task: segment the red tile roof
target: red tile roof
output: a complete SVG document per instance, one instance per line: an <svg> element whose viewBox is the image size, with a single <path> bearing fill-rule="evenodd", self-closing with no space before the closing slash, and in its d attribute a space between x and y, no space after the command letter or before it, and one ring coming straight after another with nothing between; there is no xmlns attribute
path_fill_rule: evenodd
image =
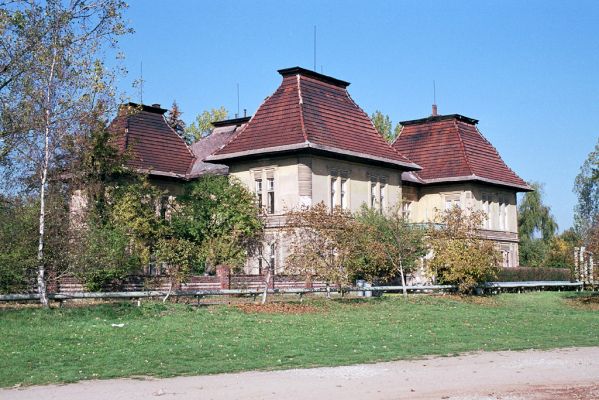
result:
<svg viewBox="0 0 599 400"><path fill-rule="evenodd" d="M127 154L127 166L154 175L168 176L185 179L195 160L195 157L185 142L166 122L163 115L167 111L157 106L140 105L133 103L129 103L121 106L118 116L111 122L110 129L117 134L116 142L120 151Z"/></svg>
<svg viewBox="0 0 599 400"><path fill-rule="evenodd" d="M435 116L417 120L400 122L404 126L392 147L404 154L423 168L416 174L426 183L465 181L480 181L515 188L522 191L527 191L531 190L527 183L507 166L491 143L480 133L476 126L477 120L455 114L453 115Z"/></svg>
<svg viewBox="0 0 599 400"><path fill-rule="evenodd" d="M207 160L224 160L255 155L270 154L289 151L308 150L324 153L331 153L364 161L380 163L408 170L416 170L418 166L390 146L375 129L369 117L352 99L346 89L350 83L297 67L279 70L283 78L281 85L259 108L246 127L227 144Z"/></svg>

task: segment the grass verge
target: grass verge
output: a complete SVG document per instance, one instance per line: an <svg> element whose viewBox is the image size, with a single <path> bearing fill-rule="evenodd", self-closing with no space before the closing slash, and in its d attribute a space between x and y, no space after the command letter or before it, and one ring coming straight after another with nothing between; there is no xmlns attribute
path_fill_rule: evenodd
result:
<svg viewBox="0 0 599 400"><path fill-rule="evenodd" d="M147 375L162 377L179 375L208 374L247 370L342 365L419 357L427 355L451 355L467 351L566 347L599 345L599 313L595 307L586 308L575 293L542 292L529 294L506 294L472 301L453 297L412 296L406 301L400 297L391 296L363 301L340 301L310 300L306 303L316 312L284 314L255 313L233 307L196 308L184 305L148 303L139 308L129 304L109 304L84 308L0 310L0 386L42 384L92 379Z"/></svg>

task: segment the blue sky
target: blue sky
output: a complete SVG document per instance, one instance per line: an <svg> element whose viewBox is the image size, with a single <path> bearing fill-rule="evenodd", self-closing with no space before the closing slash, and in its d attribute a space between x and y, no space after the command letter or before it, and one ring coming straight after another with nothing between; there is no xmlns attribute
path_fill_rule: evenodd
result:
<svg viewBox="0 0 599 400"><path fill-rule="evenodd" d="M237 83L240 88L240 109L252 114L266 97L274 91L281 81L276 69L294 66L313 67L313 26L317 25L316 70L353 83L348 89L356 102L369 113L379 109L395 122L428 116L433 98L432 81L436 81L437 102L441 114L458 113L480 120L479 129L493 143L509 166L526 180L544 182L546 199L562 230L571 226L575 196L572 192L574 178L599 136L599 2L593 1L414 1L410 2L394 1L181 1L131 0L127 16L136 33L120 41L129 75L120 81L119 87L135 101L139 100L138 91L130 83L139 76L140 64L143 60L144 103L161 103L167 109L175 98L184 112L183 119L189 122L202 110L223 105L233 114L237 112Z"/></svg>

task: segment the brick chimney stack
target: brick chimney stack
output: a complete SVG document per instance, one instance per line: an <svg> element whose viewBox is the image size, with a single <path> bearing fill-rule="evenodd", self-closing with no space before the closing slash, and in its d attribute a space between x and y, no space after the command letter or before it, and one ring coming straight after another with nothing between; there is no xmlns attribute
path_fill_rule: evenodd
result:
<svg viewBox="0 0 599 400"><path fill-rule="evenodd" d="M437 107L436 103L435 105L434 103L432 106L432 116L434 117L438 116Z"/></svg>

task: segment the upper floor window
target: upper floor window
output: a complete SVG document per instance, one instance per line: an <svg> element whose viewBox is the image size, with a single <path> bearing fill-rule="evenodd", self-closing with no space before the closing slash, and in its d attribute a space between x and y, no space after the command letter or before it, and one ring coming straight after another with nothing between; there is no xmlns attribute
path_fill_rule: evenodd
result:
<svg viewBox="0 0 599 400"><path fill-rule="evenodd" d="M382 212L386 204L385 202L386 198L386 192L387 186L386 181L382 180L381 181L379 185L379 210Z"/></svg>
<svg viewBox="0 0 599 400"><path fill-rule="evenodd" d="M409 220L411 216L412 203L414 202L410 201L403 201L402 204L402 218Z"/></svg>
<svg viewBox="0 0 599 400"><path fill-rule="evenodd" d="M371 180L370 187L371 185L370 196L370 207L375 209L377 201L376 194L377 182Z"/></svg>
<svg viewBox="0 0 599 400"><path fill-rule="evenodd" d="M274 214L275 210L275 193L274 178L267 178L267 213L272 214Z"/></svg>
<svg viewBox="0 0 599 400"><path fill-rule="evenodd" d="M488 193L483 193L482 196L482 209L485 214L485 219L483 222L483 227L486 229L491 229L491 211L492 195Z"/></svg>
<svg viewBox="0 0 599 400"><path fill-rule="evenodd" d="M333 210L336 204L336 186L337 178L334 176L330 178L330 209Z"/></svg>
<svg viewBox="0 0 599 400"><path fill-rule="evenodd" d="M448 194L450 195L445 195L445 202L444 207L445 205L445 210L449 210L457 206L457 207L461 207L460 195L458 194Z"/></svg>
<svg viewBox="0 0 599 400"><path fill-rule="evenodd" d="M502 230L507 230L508 228L508 204L509 202L506 195L500 195L498 201L499 199L499 229Z"/></svg>
<svg viewBox="0 0 599 400"><path fill-rule="evenodd" d="M342 209L348 209L348 202L347 183L347 179L343 178L342 178L340 182L340 201Z"/></svg>
<svg viewBox="0 0 599 400"><path fill-rule="evenodd" d="M255 191L256 201L259 209L261 210L263 206L262 195L263 195L262 180L263 179L256 179L255 182Z"/></svg>

